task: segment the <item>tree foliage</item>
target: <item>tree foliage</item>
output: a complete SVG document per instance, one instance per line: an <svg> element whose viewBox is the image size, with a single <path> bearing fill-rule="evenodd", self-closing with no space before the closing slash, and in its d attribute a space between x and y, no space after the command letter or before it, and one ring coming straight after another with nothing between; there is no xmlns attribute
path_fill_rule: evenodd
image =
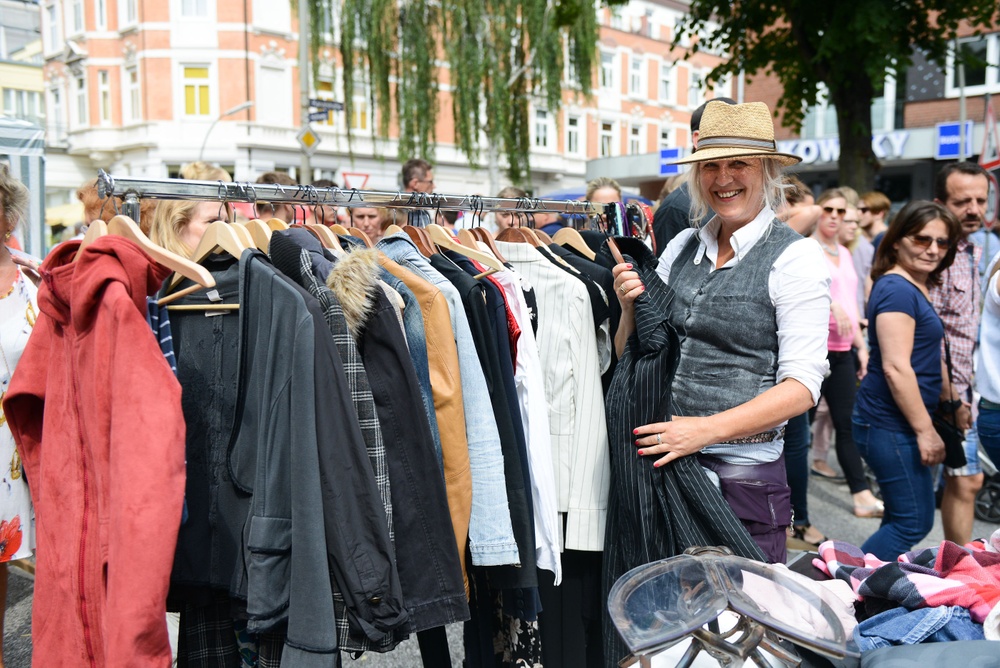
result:
<svg viewBox="0 0 1000 668"><path fill-rule="evenodd" d="M309 0L313 54L324 41L323 26L332 11L340 15L345 114L351 119L357 83L367 83L378 121L372 131L382 138L388 137L394 124L398 129L400 159L418 156L433 160L441 87L446 83L450 88L456 144L474 166L487 146L507 162L507 173L513 183L524 183L529 177L529 102L539 97L553 115L561 107L565 44L581 95L589 96L597 52L598 28L593 5L582 0L425 0L334 0ZM622 4L628 0L611 0L612 4Z"/></svg>
<svg viewBox="0 0 1000 668"><path fill-rule="evenodd" d="M837 111L841 149L840 182L862 190L872 189L878 164L871 147L871 104L886 75L900 72L905 86L905 73L917 48L943 67L951 40L962 20L977 26L988 25L999 12L996 0L865 0L861 2L801 0L774 0L762 3L755 0L691 0L690 11L675 39L675 45L687 36L700 35L694 49L709 49L730 53L731 59L712 70L709 80L717 80L727 74L773 72L785 88L779 103L787 127L800 128L807 107L816 103L824 84Z"/></svg>

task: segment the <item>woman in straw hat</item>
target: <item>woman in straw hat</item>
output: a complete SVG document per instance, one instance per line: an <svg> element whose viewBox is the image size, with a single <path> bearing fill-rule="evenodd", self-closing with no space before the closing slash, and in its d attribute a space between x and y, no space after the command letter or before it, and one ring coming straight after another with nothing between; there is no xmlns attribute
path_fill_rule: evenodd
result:
<svg viewBox="0 0 1000 668"><path fill-rule="evenodd" d="M763 102L732 105L710 102L703 115L696 152L678 163L693 165L688 175L692 202L691 221L700 221L709 208L717 214L704 226L683 231L664 250L652 280L663 280L673 292L669 321L680 338L680 355L671 386L671 421L642 425L635 430L638 456L652 458L656 467L695 454L712 479L718 479L722 494L770 562L784 562L786 534L791 515L783 452L784 423L815 405L828 365L826 343L830 308L829 275L821 250L775 217L783 202L781 168L799 162L799 157L777 152L770 110ZM634 304L646 287L630 263L614 267L615 285L623 313L615 344L620 354L635 329Z"/></svg>

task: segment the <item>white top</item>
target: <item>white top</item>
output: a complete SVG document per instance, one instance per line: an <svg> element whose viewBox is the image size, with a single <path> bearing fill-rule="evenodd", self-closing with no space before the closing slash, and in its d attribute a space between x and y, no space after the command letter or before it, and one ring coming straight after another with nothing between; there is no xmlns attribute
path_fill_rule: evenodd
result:
<svg viewBox="0 0 1000 668"><path fill-rule="evenodd" d="M1000 287L1000 271L988 281L984 292L979 345L976 352L976 389L983 398L994 403L1000 403L1000 295L998 291ZM1000 251L991 260L987 268L987 277L1000 260Z"/></svg>
<svg viewBox="0 0 1000 668"><path fill-rule="evenodd" d="M520 412L526 439L535 531L536 561L538 567L553 572L556 584L560 585L562 579L559 537L560 533L547 400L545 394L542 369L537 345L530 321L530 313L521 287L522 277L506 269L491 276L501 284L509 307L521 330L516 345L516 363L514 374ZM483 251L489 252L488 247L483 244Z"/></svg>
<svg viewBox="0 0 1000 668"><path fill-rule="evenodd" d="M597 341L588 292L583 283L554 265L533 247L525 243L507 243L496 241L496 246L517 272L526 278L535 289L538 311L537 341L549 411L549 423L558 508L565 518L564 550L603 551L610 477L610 457Z"/></svg>
<svg viewBox="0 0 1000 668"><path fill-rule="evenodd" d="M0 553L0 562L12 561L30 557L35 550L35 517L29 489L11 431L0 407L0 465L2 469L0 484L0 540L4 544ZM18 363L33 328L38 311L35 286L19 269L11 293L0 298L0 388L5 395L9 387L12 374Z"/></svg>
<svg viewBox="0 0 1000 668"><path fill-rule="evenodd" d="M829 369L827 358L828 323L830 316L830 274L820 246L810 239L803 238L790 244L774 263L768 281L769 296L776 311L778 349L777 384L790 377L803 384L811 394L814 405L819 399L822 382ZM672 266L684 245L692 235L698 234L699 245L693 261L696 265L708 260L714 272L719 251L717 239L721 221L717 215L702 227L683 230L674 237L661 255L656 273L668 284ZM754 220L737 230L730 239L735 255L723 267L733 267L739 263L770 228L775 218L775 213L766 206ZM769 450L765 444L756 444L750 447L722 445L705 450L736 463L755 463L741 460L747 455L755 459ZM774 453L779 453L784 440L779 439L771 443Z"/></svg>

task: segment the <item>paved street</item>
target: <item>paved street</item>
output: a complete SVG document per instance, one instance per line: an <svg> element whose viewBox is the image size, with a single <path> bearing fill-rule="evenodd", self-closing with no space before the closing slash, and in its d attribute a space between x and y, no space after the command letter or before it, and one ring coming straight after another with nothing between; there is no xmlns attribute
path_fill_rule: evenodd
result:
<svg viewBox="0 0 1000 668"><path fill-rule="evenodd" d="M829 537L847 541L859 545L878 527L879 520L855 518L851 510L850 496L846 485L810 477L810 515L815 525ZM4 636L4 655L7 668L28 668L30 664L30 637L31 579L18 569L11 569L8 597L8 606ZM411 639L388 655L366 654L356 661L346 660L344 665L362 668L409 668L420 666L419 653L415 639ZM448 629L451 643L453 666L460 667L462 663L461 625L454 625ZM943 537L939 517L932 532L922 545L936 545ZM974 531L976 537L987 536L998 527L976 520Z"/></svg>

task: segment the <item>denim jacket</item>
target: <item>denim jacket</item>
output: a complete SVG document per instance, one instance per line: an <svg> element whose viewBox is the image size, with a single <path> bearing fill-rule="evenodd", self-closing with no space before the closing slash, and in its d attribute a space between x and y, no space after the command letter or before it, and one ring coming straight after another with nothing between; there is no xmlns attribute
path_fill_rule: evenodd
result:
<svg viewBox="0 0 1000 668"><path fill-rule="evenodd" d="M503 461L499 433L491 405L487 385L461 298L456 288L432 266L405 234L397 234L382 239L377 247L396 262L435 285L447 299L457 346L473 488L472 511L469 532L470 551L474 565L491 566L519 563L518 548L514 538L505 483Z"/></svg>

